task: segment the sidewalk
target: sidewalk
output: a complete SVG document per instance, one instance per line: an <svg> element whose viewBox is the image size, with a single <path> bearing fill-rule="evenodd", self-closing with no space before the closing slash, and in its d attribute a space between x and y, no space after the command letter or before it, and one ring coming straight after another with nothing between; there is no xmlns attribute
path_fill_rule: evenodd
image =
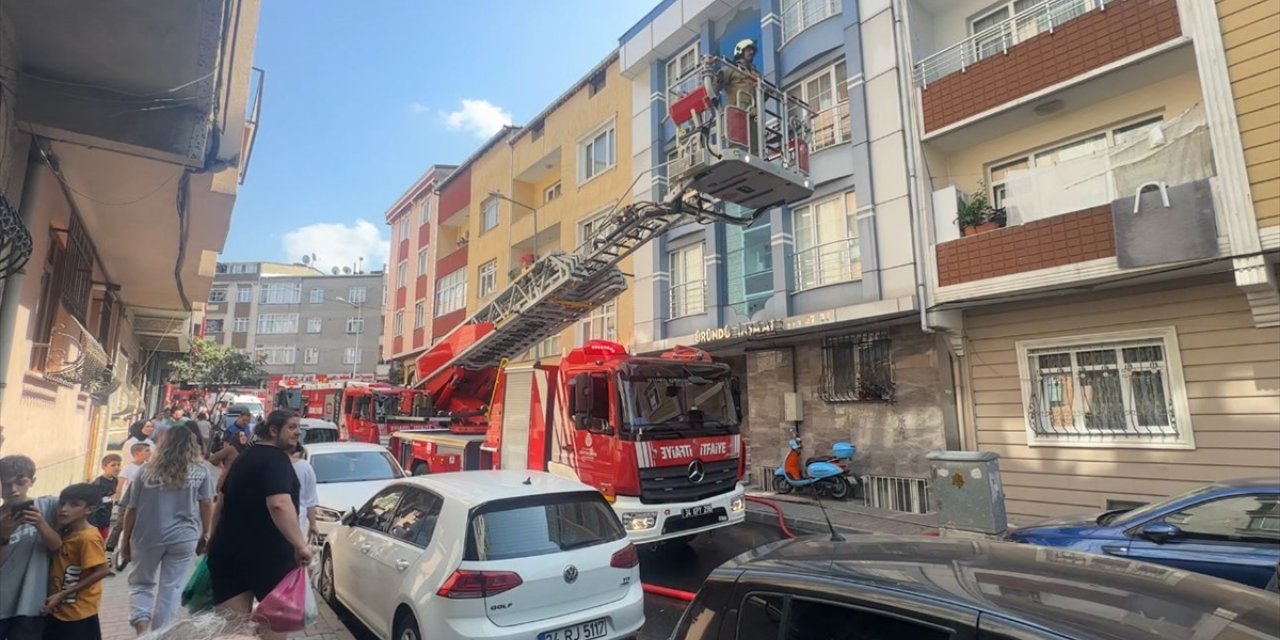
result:
<svg viewBox="0 0 1280 640"><path fill-rule="evenodd" d="M918 535L937 530L937 514L913 514L871 508L852 502L827 500L822 503L826 509L832 525L841 532L859 534L873 534ZM788 527L798 535L809 533L826 533L828 529L822 511L814 500L807 496L793 494L781 495L769 492L753 492L749 491L747 495L772 501L779 506ZM749 500L747 515L749 521L777 525L777 516L773 510L761 504Z"/></svg>
<svg viewBox="0 0 1280 640"><path fill-rule="evenodd" d="M103 600L100 612L100 618L103 640L130 640L137 637L129 623L129 594L128 575L131 569L127 567L124 572L104 580ZM291 638L306 640L354 640L354 637L338 619L335 613L322 601L317 600L320 615L315 625L303 631L290 635Z"/></svg>

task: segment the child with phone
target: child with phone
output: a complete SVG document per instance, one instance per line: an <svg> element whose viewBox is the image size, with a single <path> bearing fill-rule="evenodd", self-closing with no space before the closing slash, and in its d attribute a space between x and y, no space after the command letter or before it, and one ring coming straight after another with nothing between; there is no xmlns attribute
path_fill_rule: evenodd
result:
<svg viewBox="0 0 1280 640"><path fill-rule="evenodd" d="M58 499L52 495L31 499L28 494L35 480L35 463L26 456L12 455L0 458L0 534L0 640L40 640L43 632L42 612L47 596L49 577L50 555L61 547L62 539L56 528Z"/></svg>

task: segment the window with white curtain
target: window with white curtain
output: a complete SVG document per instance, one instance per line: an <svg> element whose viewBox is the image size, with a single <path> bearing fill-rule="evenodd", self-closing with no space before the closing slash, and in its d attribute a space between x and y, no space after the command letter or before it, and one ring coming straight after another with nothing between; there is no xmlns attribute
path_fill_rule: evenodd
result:
<svg viewBox="0 0 1280 640"><path fill-rule="evenodd" d="M852 191L814 203L793 209L793 231L795 238L795 281L797 290L801 290L860 279L862 274L856 211L856 198Z"/></svg>
<svg viewBox="0 0 1280 640"><path fill-rule="evenodd" d="M304 350L304 364L310 365L314 365L318 363L319 355L319 348L311 347Z"/></svg>
<svg viewBox="0 0 1280 640"><path fill-rule="evenodd" d="M234 319L233 328L233 332L238 333L247 333L249 328L249 317L238 317Z"/></svg>
<svg viewBox="0 0 1280 640"><path fill-rule="evenodd" d="M269 346L259 346L256 351L263 364L268 365L291 365L296 363L296 347L293 345L271 345Z"/></svg>
<svg viewBox="0 0 1280 640"><path fill-rule="evenodd" d="M291 314L261 314L258 316L257 333L262 334L283 334L298 333L298 328L299 316L296 312Z"/></svg>
<svg viewBox="0 0 1280 640"><path fill-rule="evenodd" d="M478 269L478 290L477 295L481 298L487 297L496 291L497 281L497 269L496 260L491 260L481 265Z"/></svg>
<svg viewBox="0 0 1280 640"><path fill-rule="evenodd" d="M804 79L788 90L788 94L806 103L815 112L811 122L812 133L811 142L814 151L825 149L841 143L847 142L852 138L848 99L846 62L842 61L822 70L815 74Z"/></svg>
<svg viewBox="0 0 1280 640"><path fill-rule="evenodd" d="M251 303L253 296L252 286L241 286L237 288L237 303Z"/></svg>
<svg viewBox="0 0 1280 640"><path fill-rule="evenodd" d="M313 334L322 332L322 318L318 317L312 317L307 319L307 333Z"/></svg>
<svg viewBox="0 0 1280 640"><path fill-rule="evenodd" d="M594 309L580 321L579 344L583 344L588 341L597 339L615 341L617 340L617 305L615 300Z"/></svg>
<svg viewBox="0 0 1280 640"><path fill-rule="evenodd" d="M838 14L842 11L841 0L782 0L781 4L783 35L784 43L805 30L828 18Z"/></svg>
<svg viewBox="0 0 1280 640"><path fill-rule="evenodd" d="M362 286L356 286L349 289L347 300L353 304L363 304L366 300L367 294L366 287ZM385 301L385 291L384 293L384 303Z"/></svg>
<svg viewBox="0 0 1280 640"><path fill-rule="evenodd" d="M616 162L616 131L612 121L594 133L583 142L579 144L579 163L578 171L579 183L585 182L613 167Z"/></svg>
<svg viewBox="0 0 1280 640"><path fill-rule="evenodd" d="M466 268L454 271L437 280L435 294L435 308L434 315L438 317L457 310L465 308L466 300Z"/></svg>
<svg viewBox="0 0 1280 640"><path fill-rule="evenodd" d="M344 364L360 364L361 360L361 351L354 347L346 347L344 354Z"/></svg>
<svg viewBox="0 0 1280 640"><path fill-rule="evenodd" d="M301 302L301 295L302 287L301 283L281 283L279 284L268 284L262 285L261 289L260 302L264 304L297 304Z"/></svg>
<svg viewBox="0 0 1280 640"><path fill-rule="evenodd" d="M703 313L705 309L705 279L704 244L700 242L669 252L670 280L670 317L675 318Z"/></svg>

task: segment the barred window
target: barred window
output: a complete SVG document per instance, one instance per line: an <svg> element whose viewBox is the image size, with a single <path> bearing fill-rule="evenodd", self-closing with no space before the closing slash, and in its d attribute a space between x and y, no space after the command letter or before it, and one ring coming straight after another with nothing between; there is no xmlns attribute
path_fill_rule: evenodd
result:
<svg viewBox="0 0 1280 640"><path fill-rule="evenodd" d="M895 398L895 389L892 377L891 342L888 332L878 331L826 338L823 343L823 365L820 397L829 402L893 402Z"/></svg>

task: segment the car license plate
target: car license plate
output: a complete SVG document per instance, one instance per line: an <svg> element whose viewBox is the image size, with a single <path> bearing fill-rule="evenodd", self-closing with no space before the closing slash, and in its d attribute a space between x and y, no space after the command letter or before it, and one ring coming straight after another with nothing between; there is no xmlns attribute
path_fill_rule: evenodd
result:
<svg viewBox="0 0 1280 640"><path fill-rule="evenodd" d="M555 630L543 632L538 635L538 640L590 640L607 636L607 620L603 618Z"/></svg>
<svg viewBox="0 0 1280 640"><path fill-rule="evenodd" d="M710 514L714 511L710 505L701 505L698 506L683 508L681 512L681 517L686 518L695 517Z"/></svg>

